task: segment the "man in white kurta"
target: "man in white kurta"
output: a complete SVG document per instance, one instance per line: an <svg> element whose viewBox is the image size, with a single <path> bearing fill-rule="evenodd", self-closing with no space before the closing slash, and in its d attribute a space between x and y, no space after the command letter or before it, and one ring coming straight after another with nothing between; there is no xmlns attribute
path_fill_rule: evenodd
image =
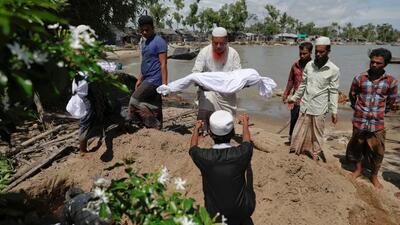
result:
<svg viewBox="0 0 400 225"><path fill-rule="evenodd" d="M226 29L217 26L212 33L212 43L201 50L198 55L194 66L191 72L226 72L241 69L240 58L236 50L228 46L227 33ZM219 110L225 110L229 112L234 116L236 112L236 93L229 94L225 94L206 90L199 86L198 95L199 107L198 120L203 120L207 126L208 122L208 119L213 112Z"/></svg>

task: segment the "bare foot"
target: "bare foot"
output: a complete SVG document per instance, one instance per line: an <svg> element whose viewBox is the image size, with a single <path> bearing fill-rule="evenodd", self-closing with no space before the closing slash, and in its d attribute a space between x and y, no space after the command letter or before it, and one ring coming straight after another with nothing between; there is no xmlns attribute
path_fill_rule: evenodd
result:
<svg viewBox="0 0 400 225"><path fill-rule="evenodd" d="M398 192L393 195L400 200L400 192Z"/></svg>
<svg viewBox="0 0 400 225"><path fill-rule="evenodd" d="M355 170L352 174L351 172L351 176L354 180L355 179L361 176L362 174L362 172L357 170Z"/></svg>
<svg viewBox="0 0 400 225"><path fill-rule="evenodd" d="M379 181L377 176L376 175L372 175L370 179L370 180L375 187L379 189L382 189L383 187L383 186Z"/></svg>
<svg viewBox="0 0 400 225"><path fill-rule="evenodd" d="M80 156L83 157L84 157L86 152L84 151L80 151Z"/></svg>

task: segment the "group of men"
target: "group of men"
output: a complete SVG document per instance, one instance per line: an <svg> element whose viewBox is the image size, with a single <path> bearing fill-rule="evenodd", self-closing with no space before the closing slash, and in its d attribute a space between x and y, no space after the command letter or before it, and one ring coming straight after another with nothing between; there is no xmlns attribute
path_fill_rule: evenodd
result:
<svg viewBox="0 0 400 225"><path fill-rule="evenodd" d="M326 161L322 148L326 114L330 112L333 125L337 123L338 92L340 72L339 68L329 60L330 46L330 40L326 37L321 37L315 40L315 60L311 59L312 44L306 42L299 45L300 59L294 63L290 71L288 82L282 98L284 102L289 104L291 111L291 118L289 136L290 153L309 155L312 159ZM394 108L398 92L398 81L384 69L391 59L391 52L383 47L371 51L369 55L370 61L369 69L354 77L349 94L350 104L354 111L352 122L353 126L353 133L346 150L346 158L355 164L355 171L351 174L355 178L362 176L363 162L372 169L370 180L375 187L382 188L382 184L378 181L378 172L381 166L385 150L385 138L384 115Z"/></svg>
<svg viewBox="0 0 400 225"><path fill-rule="evenodd" d="M205 206L211 216L224 215L223 221L227 220L228 224L253 224L251 216L255 208L255 194L253 188L251 162L253 150L248 127L249 117L245 114L241 115L239 120L243 128L242 143L238 146L232 146L229 141L235 136L234 127L234 120L236 113L236 95L219 93L198 87L198 120L193 131L189 153L202 175ZM340 70L328 57L332 47L329 38L321 37L315 40L315 59L311 58L313 46L310 42L301 43L299 47L300 59L294 63L291 69L286 89L283 95L283 101L288 104L291 111L291 117L289 137L290 153L304 154L315 160L326 161L323 151L323 139L326 114L331 113L331 122L337 124L338 93ZM382 187L376 176L383 158L385 133L383 121L385 113L393 107L397 93L397 81L383 69L391 59L391 53L385 49L375 49L370 54L370 70L355 77L350 92L351 105L354 110L353 125L353 135L346 152L347 158L356 164L356 169L353 174L354 178L360 176L362 171L362 160L366 157L372 164L371 182L377 187ZM153 20L150 16L141 16L138 22L140 32L145 40L140 43L141 55L141 75L136 84L136 89L132 95L129 105L129 119L136 123L141 123L147 127L160 129L162 125L162 97L155 91L158 86L168 83L167 60L167 43L159 36L155 34ZM192 72L225 72L241 69L239 54L227 44L227 31L221 27L216 27L212 33L211 44L205 47L199 52ZM210 149L198 148L199 137L207 132L216 144Z"/></svg>

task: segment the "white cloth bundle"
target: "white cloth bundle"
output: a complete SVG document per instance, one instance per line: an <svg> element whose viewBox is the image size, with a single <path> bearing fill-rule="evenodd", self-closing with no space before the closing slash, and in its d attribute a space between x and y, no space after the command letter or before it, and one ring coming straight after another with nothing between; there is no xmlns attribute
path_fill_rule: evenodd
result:
<svg viewBox="0 0 400 225"><path fill-rule="evenodd" d="M66 107L67 112L69 112L73 117L77 118L81 118L87 114L87 111L86 106L83 100L88 94L88 82L84 79L81 80L77 82L76 83L75 78L72 83L72 91L73 95L70 99ZM80 75L86 77L82 72L79 72Z"/></svg>
<svg viewBox="0 0 400 225"><path fill-rule="evenodd" d="M103 70L107 72L115 72L117 68L117 66L115 62L102 61L98 61L100 62L97 62L97 66L98 64L102 69Z"/></svg>
<svg viewBox="0 0 400 225"><path fill-rule="evenodd" d="M277 86L275 82L269 77L261 77L257 71L253 69L240 69L235 71L227 72L215 72L193 73L185 77L172 82L167 85L162 85L157 88L157 92L161 94L166 95L172 92L176 92L181 91L189 87L193 82L207 90L216 92L229 94L230 93L235 93L239 91L243 88L249 86L258 85L259 95L265 97L269 97L273 94L273 89Z"/></svg>

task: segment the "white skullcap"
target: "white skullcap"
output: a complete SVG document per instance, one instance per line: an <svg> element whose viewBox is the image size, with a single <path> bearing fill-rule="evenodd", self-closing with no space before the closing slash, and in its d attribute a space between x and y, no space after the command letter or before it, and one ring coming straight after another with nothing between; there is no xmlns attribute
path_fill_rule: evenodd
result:
<svg viewBox="0 0 400 225"><path fill-rule="evenodd" d="M218 136L223 136L229 134L232 130L234 126L234 122L233 117L228 111L220 110L218 110L213 113L210 117L209 121L210 125L210 129L212 133Z"/></svg>
<svg viewBox="0 0 400 225"><path fill-rule="evenodd" d="M315 45L331 45L330 39L328 37L322 36L318 38L317 38L315 42Z"/></svg>
<svg viewBox="0 0 400 225"><path fill-rule="evenodd" d="M217 27L213 29L212 34L213 37L225 37L227 36L227 32L225 28L221 27Z"/></svg>

